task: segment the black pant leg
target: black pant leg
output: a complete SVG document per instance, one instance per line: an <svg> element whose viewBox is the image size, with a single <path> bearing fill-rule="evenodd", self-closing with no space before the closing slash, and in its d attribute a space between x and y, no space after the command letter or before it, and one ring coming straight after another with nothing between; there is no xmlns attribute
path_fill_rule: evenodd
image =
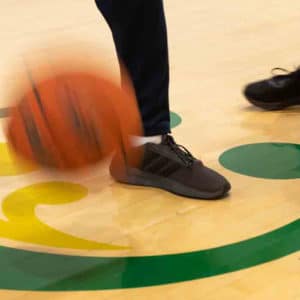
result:
<svg viewBox="0 0 300 300"><path fill-rule="evenodd" d="M162 0L96 0L96 3L110 27L112 32L118 56L127 69L133 82L144 126L145 135L148 136L162 134L170 132L170 122L169 99L168 91L169 89L169 72L168 49L166 24Z"/></svg>

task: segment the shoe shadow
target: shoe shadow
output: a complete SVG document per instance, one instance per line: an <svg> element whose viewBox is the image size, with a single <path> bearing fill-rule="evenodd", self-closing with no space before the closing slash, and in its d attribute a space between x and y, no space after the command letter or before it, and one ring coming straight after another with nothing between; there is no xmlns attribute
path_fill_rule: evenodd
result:
<svg viewBox="0 0 300 300"><path fill-rule="evenodd" d="M291 106L282 110L269 110L269 111L262 108L257 107L253 105L249 105L240 109L242 110L240 111L247 112L252 112L269 113L275 112L277 113L288 114L292 113L293 114L297 113L300 114L300 105L297 105Z"/></svg>

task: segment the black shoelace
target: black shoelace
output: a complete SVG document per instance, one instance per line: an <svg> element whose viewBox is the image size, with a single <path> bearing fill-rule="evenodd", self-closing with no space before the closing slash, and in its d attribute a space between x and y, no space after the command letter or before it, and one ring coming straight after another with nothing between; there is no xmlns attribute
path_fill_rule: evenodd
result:
<svg viewBox="0 0 300 300"><path fill-rule="evenodd" d="M176 143L174 139L171 135L164 135L163 138L163 143L164 143L170 147L183 162L183 163L189 167L193 165L193 163L195 160L194 156L183 146Z"/></svg>
<svg viewBox="0 0 300 300"><path fill-rule="evenodd" d="M271 73L274 77L274 78L278 77L293 76L300 77L300 66L296 68L295 67L295 71L290 71L286 69L278 67L272 69L271 72Z"/></svg>

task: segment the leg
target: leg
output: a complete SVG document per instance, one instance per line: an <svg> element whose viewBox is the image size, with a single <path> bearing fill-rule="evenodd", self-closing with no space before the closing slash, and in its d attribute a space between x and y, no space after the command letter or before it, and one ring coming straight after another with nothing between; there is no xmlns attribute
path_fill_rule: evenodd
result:
<svg viewBox="0 0 300 300"><path fill-rule="evenodd" d="M208 168L201 162L192 156L190 152L177 144L171 136L165 133L170 133L170 119L168 99L169 73L167 35L162 0L96 0L98 7L103 14L112 31L119 59L126 67L133 82L137 97L143 121L146 136L162 135L160 143L148 141L140 147L132 147L136 149L142 148L143 158L138 166L123 161L126 156L118 154L113 158L110 168L111 175L119 182L136 185L157 187L181 195L188 197L210 199L216 199L225 195L230 189L230 184L223 176Z"/></svg>
<svg viewBox="0 0 300 300"><path fill-rule="evenodd" d="M112 32L118 56L127 69L133 82L144 126L145 135L149 136L166 134L170 132L170 117L168 93L169 85L169 69L168 54L167 35L165 19L162 0L96 0L96 3L110 27Z"/></svg>

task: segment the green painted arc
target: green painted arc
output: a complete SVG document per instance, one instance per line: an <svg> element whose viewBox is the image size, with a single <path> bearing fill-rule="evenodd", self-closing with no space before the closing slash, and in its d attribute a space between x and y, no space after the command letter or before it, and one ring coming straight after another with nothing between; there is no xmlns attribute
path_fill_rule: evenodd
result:
<svg viewBox="0 0 300 300"><path fill-rule="evenodd" d="M182 123L182 119L178 114L174 112L170 112L170 124L172 129L178 126Z"/></svg>
<svg viewBox="0 0 300 300"><path fill-rule="evenodd" d="M186 253L155 256L133 257L92 257L57 255L33 252L3 247L0 248L0 289L47 291L75 291L98 290L133 288L152 286L175 283L209 277L236 271L252 267L278 259L300 250L300 219L285 226L254 238L221 247Z"/></svg>
<svg viewBox="0 0 300 300"><path fill-rule="evenodd" d="M219 159L220 163L226 168L239 174L260 178L269 179L278 179L283 180L300 178L300 144L284 143L276 143L259 143L242 145L230 149L224 152Z"/></svg>

